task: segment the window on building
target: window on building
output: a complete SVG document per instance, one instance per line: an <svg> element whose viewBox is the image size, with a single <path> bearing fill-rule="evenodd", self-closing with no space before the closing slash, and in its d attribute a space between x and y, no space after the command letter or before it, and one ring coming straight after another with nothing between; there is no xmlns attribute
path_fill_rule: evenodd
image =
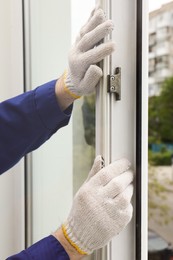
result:
<svg viewBox="0 0 173 260"><path fill-rule="evenodd" d="M149 61L149 72L153 72L155 69L156 62L155 58L151 59Z"/></svg>
<svg viewBox="0 0 173 260"><path fill-rule="evenodd" d="M164 20L163 19L163 14L159 16L158 19L160 21Z"/></svg>
<svg viewBox="0 0 173 260"><path fill-rule="evenodd" d="M166 40L169 35L170 27L169 26L165 26L160 28L157 30L157 40Z"/></svg>
<svg viewBox="0 0 173 260"><path fill-rule="evenodd" d="M149 46L152 46L156 44L156 32L155 32L149 35Z"/></svg>
<svg viewBox="0 0 173 260"><path fill-rule="evenodd" d="M151 53L155 52L155 46L149 46L149 53Z"/></svg>
<svg viewBox="0 0 173 260"><path fill-rule="evenodd" d="M162 55L164 56L160 56L156 58L156 67L157 69L168 68L169 70L169 56L167 55Z"/></svg>

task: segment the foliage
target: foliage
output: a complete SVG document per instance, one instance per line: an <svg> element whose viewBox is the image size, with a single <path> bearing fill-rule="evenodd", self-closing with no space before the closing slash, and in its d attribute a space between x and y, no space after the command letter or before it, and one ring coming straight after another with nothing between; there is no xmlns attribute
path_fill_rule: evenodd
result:
<svg viewBox="0 0 173 260"><path fill-rule="evenodd" d="M157 96L153 96L149 98L149 144L152 143L159 143L161 139L160 132L160 113L159 115L160 108L159 97Z"/></svg>
<svg viewBox="0 0 173 260"><path fill-rule="evenodd" d="M150 164L153 165L157 166L162 165L162 166L169 165L170 167L171 163L171 160L172 152L168 151L163 151L154 153L151 151L149 151L148 155Z"/></svg>
<svg viewBox="0 0 173 260"><path fill-rule="evenodd" d="M165 80L162 86L161 92L159 96L153 96L149 98L149 141L153 141L165 143L173 143L173 77L172 77Z"/></svg>

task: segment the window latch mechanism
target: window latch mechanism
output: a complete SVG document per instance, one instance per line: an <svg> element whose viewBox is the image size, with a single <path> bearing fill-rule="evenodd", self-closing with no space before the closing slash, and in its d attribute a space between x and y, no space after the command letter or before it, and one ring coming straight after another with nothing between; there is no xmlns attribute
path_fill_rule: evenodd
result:
<svg viewBox="0 0 173 260"><path fill-rule="evenodd" d="M111 75L108 75L108 92L111 93L115 93L116 97L116 100L121 100L121 68L119 67L118 66L115 70L115 74Z"/></svg>

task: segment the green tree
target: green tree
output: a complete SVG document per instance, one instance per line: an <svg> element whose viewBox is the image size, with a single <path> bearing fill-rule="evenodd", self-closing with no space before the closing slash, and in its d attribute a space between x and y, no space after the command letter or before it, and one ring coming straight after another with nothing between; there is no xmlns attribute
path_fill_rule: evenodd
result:
<svg viewBox="0 0 173 260"><path fill-rule="evenodd" d="M163 84L161 94L158 98L159 98L160 105L159 109L160 117L160 133L162 141L163 142L168 142L173 143L173 77L166 79Z"/></svg>
<svg viewBox="0 0 173 260"><path fill-rule="evenodd" d="M159 97L157 96L153 96L149 98L149 144L152 143L156 143L160 142L161 138L160 131L160 114L159 112L160 108Z"/></svg>
<svg viewBox="0 0 173 260"><path fill-rule="evenodd" d="M156 142L169 143L173 143L173 77L166 79L163 83L160 95L158 96L154 96L149 98L149 141L151 144L154 140Z"/></svg>

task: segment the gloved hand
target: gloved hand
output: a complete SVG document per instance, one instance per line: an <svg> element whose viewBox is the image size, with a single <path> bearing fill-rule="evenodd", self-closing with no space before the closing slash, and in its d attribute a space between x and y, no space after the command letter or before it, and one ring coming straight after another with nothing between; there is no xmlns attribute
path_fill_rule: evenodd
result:
<svg viewBox="0 0 173 260"><path fill-rule="evenodd" d="M94 91L97 84L102 76L102 71L100 67L95 65L109 55L114 51L114 43L112 42L100 43L113 29L113 24L111 20L107 20L104 13L102 9L97 8L92 12L88 21L82 28L76 41L69 54L69 66L68 70L64 73L63 78L64 88L67 93L75 99L81 96L90 94Z"/></svg>
<svg viewBox="0 0 173 260"><path fill-rule="evenodd" d="M64 235L70 244L81 254L91 254L96 249L98 249L106 245L111 239L122 231L131 219L133 210L131 202L133 191L133 186L131 183L133 180L133 173L129 170L130 164L127 159L122 159L115 162L104 168L102 168L102 161L101 156L97 156L87 179L79 190L74 198L73 205L67 220L63 225L62 228Z"/></svg>

